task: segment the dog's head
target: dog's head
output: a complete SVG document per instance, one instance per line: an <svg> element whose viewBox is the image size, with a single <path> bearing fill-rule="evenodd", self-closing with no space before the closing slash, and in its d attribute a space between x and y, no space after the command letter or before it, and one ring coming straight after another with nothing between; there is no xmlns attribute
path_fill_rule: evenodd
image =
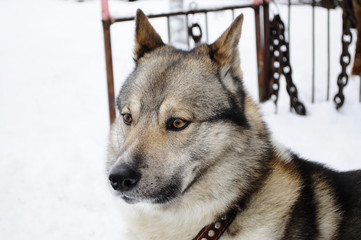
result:
<svg viewBox="0 0 361 240"><path fill-rule="evenodd" d="M242 84L238 47L243 19L243 15L238 16L227 30L212 44L199 46L190 51L181 51L165 44L150 24L147 18L139 9L136 18L136 43L134 53L136 67L124 84L118 99L119 116L111 129L109 146L108 169L110 184L127 203L146 202L156 204L164 204L184 194L206 171L208 167L221 160L230 150L232 143L228 136L248 128L248 122L244 112L244 106L245 96Z"/></svg>

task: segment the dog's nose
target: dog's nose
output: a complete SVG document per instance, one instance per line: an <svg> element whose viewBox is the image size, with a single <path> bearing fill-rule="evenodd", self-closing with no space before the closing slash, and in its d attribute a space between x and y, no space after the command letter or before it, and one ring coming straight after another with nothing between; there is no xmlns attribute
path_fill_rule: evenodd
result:
<svg viewBox="0 0 361 240"><path fill-rule="evenodd" d="M130 190L135 187L139 180L141 176L142 175L129 167L124 165L119 166L112 169L109 175L109 179L110 183L114 190L121 191L121 192Z"/></svg>

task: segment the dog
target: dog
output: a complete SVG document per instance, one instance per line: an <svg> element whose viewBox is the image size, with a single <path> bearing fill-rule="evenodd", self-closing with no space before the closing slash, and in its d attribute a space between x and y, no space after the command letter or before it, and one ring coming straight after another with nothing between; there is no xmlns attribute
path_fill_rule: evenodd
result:
<svg viewBox="0 0 361 240"><path fill-rule="evenodd" d="M142 11L138 10L136 16L135 48L134 52L135 68L123 85L118 98L119 116L112 125L109 136L108 154L106 167L110 185L129 229L129 234L125 240L175 240L210 239L233 240L282 239L306 240L361 239L361 171L339 172L327 168L320 164L302 159L291 151L275 144L255 102L248 95L243 85L238 46L241 34L243 15L238 16L226 31L212 44L200 45L189 51L179 50L164 43Z"/></svg>

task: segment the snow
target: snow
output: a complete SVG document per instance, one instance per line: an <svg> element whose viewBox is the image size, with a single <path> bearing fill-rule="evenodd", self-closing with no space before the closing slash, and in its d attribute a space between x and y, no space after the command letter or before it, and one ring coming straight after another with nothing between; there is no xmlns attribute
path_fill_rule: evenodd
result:
<svg viewBox="0 0 361 240"><path fill-rule="evenodd" d="M87 1L83 3L61 0L0 0L0 100L0 239L16 240L27 239L120 239L124 228L107 185L104 163L106 154L107 134L109 126L105 76L105 65L99 1ZM321 162L340 170L361 169L361 143L361 105L358 101L359 80L353 77L346 88L346 104L340 111L336 111L332 102L325 101L325 43L318 40L317 75L317 92L315 105L310 104L310 53L303 50L310 48L310 27L303 28L310 25L310 8L300 7L293 11L291 38L291 48L295 82L299 89L301 99L307 107L308 116L302 117L289 112L289 103L285 91L281 91L277 115L272 101L261 105L265 118L277 141L293 149L304 157ZM127 75L132 69L133 23L124 23L112 26L114 59L117 92ZM235 13L244 12L246 21L241 42L241 53L246 87L256 99L257 91L253 15L251 10L242 10ZM340 71L338 63L340 44L341 14L339 10L332 13L331 47L332 51L331 86L331 98L336 92L335 78ZM211 13L210 20L212 30L210 37L211 42L224 30L231 21L229 13ZM115 1L110 5L133 14L137 8L167 9L166 1L154 3L146 2L129 3ZM324 39L325 11L317 9L317 36ZM166 28L163 20L151 20L166 40ZM287 16L284 8L280 7L282 16Z"/></svg>

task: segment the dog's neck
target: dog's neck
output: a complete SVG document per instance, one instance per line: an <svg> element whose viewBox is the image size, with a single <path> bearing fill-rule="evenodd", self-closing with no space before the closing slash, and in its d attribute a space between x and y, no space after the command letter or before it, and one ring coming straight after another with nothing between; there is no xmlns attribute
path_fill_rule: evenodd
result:
<svg viewBox="0 0 361 240"><path fill-rule="evenodd" d="M132 211L129 207L123 209L128 212L126 221L129 223L131 239L138 240L158 240L162 239L189 240L199 240L205 238L211 240L217 240L226 231L238 213L239 209L231 209L227 214L221 215L217 214L212 210L208 209L209 205L200 207L195 205L191 208L180 209L168 208L168 210L156 210L144 205L142 207L139 205L132 207Z"/></svg>

